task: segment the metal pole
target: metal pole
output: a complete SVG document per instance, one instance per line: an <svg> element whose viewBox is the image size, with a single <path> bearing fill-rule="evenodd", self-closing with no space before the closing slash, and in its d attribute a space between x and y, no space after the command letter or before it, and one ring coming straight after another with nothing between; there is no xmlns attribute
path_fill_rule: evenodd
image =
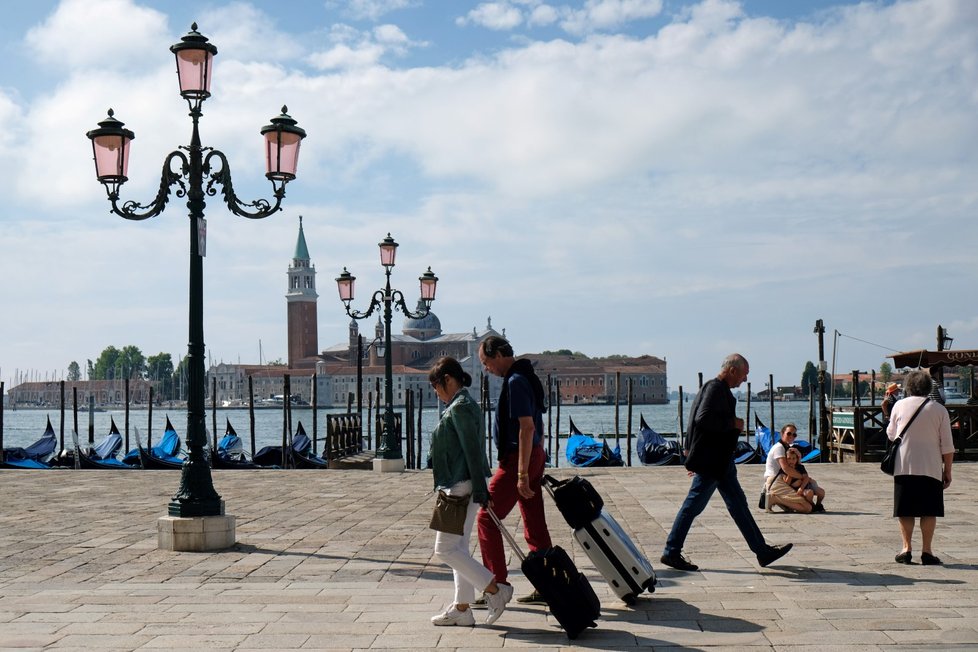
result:
<svg viewBox="0 0 978 652"><path fill-rule="evenodd" d="M829 427L825 401L826 397L825 390L826 370L827 364L825 360L824 349L824 336L825 330L822 319L818 319L815 326L815 331L818 336L819 359L818 370L819 420L819 431L818 436L821 461L825 462L829 461L829 451L827 450L828 432Z"/></svg>
<svg viewBox="0 0 978 652"><path fill-rule="evenodd" d="M397 459L401 457L400 444L395 435L393 404L393 384L391 339L392 307L393 296L390 281L390 269L389 266L386 270L386 287L384 295L384 312L383 316L385 329L385 399L384 432L382 436L380 447L377 452L377 457L385 459Z"/></svg>
<svg viewBox="0 0 978 652"><path fill-rule="evenodd" d="M180 487L168 506L168 515L176 517L218 516L224 514L224 506L213 485L210 466L204 452L206 441L205 386L205 349L203 331L203 281L202 252L199 246L200 235L204 227L205 194L203 188L202 151L198 127L200 112L199 107L191 113L193 129L189 152L188 197L190 249L189 274L188 345L187 367L188 371L187 431L188 457L182 466Z"/></svg>

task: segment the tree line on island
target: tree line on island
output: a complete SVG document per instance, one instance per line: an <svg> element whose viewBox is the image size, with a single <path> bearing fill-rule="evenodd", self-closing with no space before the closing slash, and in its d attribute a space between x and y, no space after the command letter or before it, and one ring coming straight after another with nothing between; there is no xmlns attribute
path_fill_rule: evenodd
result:
<svg viewBox="0 0 978 652"><path fill-rule="evenodd" d="M180 399L181 393L185 393L187 356L183 357L175 368L171 354L162 352L148 357L143 354L140 348L134 345L128 345L120 348L110 345L104 349L95 360L87 359L84 374L87 380L145 380L158 383L156 390L160 400ZM77 361L73 361L68 365L66 381L76 382L83 380L83 370ZM280 360L268 361L268 365L280 365L284 363Z"/></svg>

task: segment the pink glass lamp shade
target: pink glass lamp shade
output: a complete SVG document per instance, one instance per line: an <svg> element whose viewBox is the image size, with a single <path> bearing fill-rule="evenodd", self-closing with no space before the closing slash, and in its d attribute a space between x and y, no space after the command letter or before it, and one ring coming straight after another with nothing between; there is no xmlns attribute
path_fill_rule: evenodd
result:
<svg viewBox="0 0 978 652"><path fill-rule="evenodd" d="M266 161L266 177L273 181L287 182L295 178L301 141L307 136L305 130L297 126L297 121L287 114L287 106L283 106L281 114L271 119L270 124L263 127L259 132L265 137Z"/></svg>
<svg viewBox="0 0 978 652"><path fill-rule="evenodd" d="M354 299L354 289L355 277L347 271L346 267L336 279L339 294L341 301L348 305Z"/></svg>
<svg viewBox="0 0 978 652"><path fill-rule="evenodd" d="M175 44L169 48L175 54L181 96L190 101L201 101L210 96L212 61L217 52L217 47L208 42L207 38L197 32L197 24L193 23L190 32L182 38L180 43Z"/></svg>
<svg viewBox="0 0 978 652"><path fill-rule="evenodd" d="M108 109L108 118L98 123L98 128L87 132L86 135L92 142L97 177L100 182L115 189L127 180L130 144L134 137L134 133L124 127L124 123L114 118L114 110Z"/></svg>
<svg viewBox="0 0 978 652"><path fill-rule="evenodd" d="M386 238L381 242L379 244L381 260L382 265L389 268L395 266L396 250L399 245L394 241L389 232Z"/></svg>

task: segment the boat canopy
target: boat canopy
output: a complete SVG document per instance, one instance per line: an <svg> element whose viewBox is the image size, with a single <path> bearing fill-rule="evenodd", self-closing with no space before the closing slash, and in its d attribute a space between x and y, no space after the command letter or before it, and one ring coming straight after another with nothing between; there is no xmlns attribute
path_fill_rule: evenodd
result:
<svg viewBox="0 0 978 652"><path fill-rule="evenodd" d="M978 350L954 350L938 351L919 350L907 352L895 353L890 356L894 361L894 368L918 367L927 368L935 366L953 367L962 366L978 366Z"/></svg>

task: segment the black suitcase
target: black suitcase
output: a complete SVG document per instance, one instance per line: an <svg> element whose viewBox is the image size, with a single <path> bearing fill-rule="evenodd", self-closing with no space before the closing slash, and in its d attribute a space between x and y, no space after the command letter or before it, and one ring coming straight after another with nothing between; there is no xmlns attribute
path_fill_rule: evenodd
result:
<svg viewBox="0 0 978 652"><path fill-rule="evenodd" d="M490 508L486 508L491 517L514 552L521 560L521 570L536 590L542 595L554 617L571 640L576 639L581 632L589 627L597 627L596 621L600 615L600 601L586 577L580 573L566 551L558 546L539 552L532 552L526 557L512 535Z"/></svg>

